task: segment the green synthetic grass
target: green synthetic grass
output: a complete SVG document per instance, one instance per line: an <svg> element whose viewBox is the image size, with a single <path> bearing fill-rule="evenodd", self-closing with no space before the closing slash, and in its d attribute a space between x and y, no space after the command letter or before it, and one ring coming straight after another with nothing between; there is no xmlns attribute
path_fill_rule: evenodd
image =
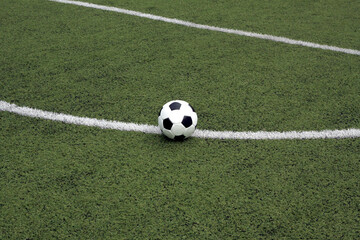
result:
<svg viewBox="0 0 360 240"><path fill-rule="evenodd" d="M171 142L161 136L84 127L18 116L7 112L0 112L0 239L202 239L271 238L354 239L359 237L360 175L360 139L263 141L190 139L184 142ZM360 57L352 55L302 47L184 27L115 13L45 1L6 0L0 2L0 100L49 111L129 122L156 124L158 111L165 102L174 99L182 99L191 103L198 112L200 129L243 131L279 131L360 128ZM238 3L234 1L183 1L174 3L165 1L91 1L98 3L206 24L276 35L324 44L360 49L358 5L356 1L294 2L278 1Z"/></svg>
<svg viewBox="0 0 360 240"><path fill-rule="evenodd" d="M318 1L304 0L287 1L281 0L262 1L262 0L241 1L235 0L220 0L216 1L206 0L199 0L195 1L189 0L174 1L160 0L149 0L145 1L141 0L132 1L106 0L90 0L84 2L89 2L103 5L112 6L158 15L171 18L176 18L201 24L236 29L280 36L301 40L356 49L360 49L359 34L359 27L360 17L358 13L360 10L360 2L352 0L322 0Z"/></svg>
<svg viewBox="0 0 360 240"><path fill-rule="evenodd" d="M310 238L319 239L356 238L359 233L358 225L359 221L359 143L358 139L295 141L230 141L191 139L182 143L166 141L162 136L105 130L45 121L2 113L7 120L2 122L2 153L6 154L1 163L1 227L2 239L11 238L47 239L51 238L96 239L112 238L129 239L160 239L183 238L189 239L264 238Z"/></svg>
<svg viewBox="0 0 360 240"><path fill-rule="evenodd" d="M45 1L36 1L29 6L14 8L5 6L4 21L8 21L1 36L4 45L1 64L3 83L2 99L38 108L92 117L102 117L123 121L156 124L154 113L168 100L180 98L189 101L199 111L200 119L199 128L240 131L245 130L277 130L281 131L298 130L336 129L360 126L359 72L360 58L356 56L265 41L189 28L113 13ZM15 8L23 21L11 24L16 15Z"/></svg>

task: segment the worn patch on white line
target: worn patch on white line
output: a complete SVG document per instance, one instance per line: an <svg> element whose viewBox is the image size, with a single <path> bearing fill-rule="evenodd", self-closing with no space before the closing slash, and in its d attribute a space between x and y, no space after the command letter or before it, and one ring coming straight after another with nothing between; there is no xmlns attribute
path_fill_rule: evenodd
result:
<svg viewBox="0 0 360 240"><path fill-rule="evenodd" d="M334 46L325 45L309 42L299 40L295 40L283 37L276 36L245 31L211 26L199 24L194 23L173 18L168 18L160 16L129 10L120 8L101 5L84 2L77 1L63 0L48 0L50 1L81 6L91 8L121 13L136 16L150 19L160 21L181 25L194 28L203 29L220 32L221 32L262 39L294 45L297 45L314 48L339 52L356 55L360 55L360 51L358 50L342 48Z"/></svg>
<svg viewBox="0 0 360 240"><path fill-rule="evenodd" d="M22 107L2 101L0 101L0 111L5 111L21 115L30 117L62 122L70 124L83 125L93 127L97 127L105 129L112 129L124 131L131 131L155 134L161 134L159 127L145 124L128 123L108 120L91 118L74 116L61 113L57 113L26 107ZM256 132L244 132L222 131L196 130L193 136L200 138L227 139L259 140L272 139L315 139L338 138L356 138L360 137L360 129L348 129L344 130L333 130L311 131L301 131L279 132L275 131L271 132L260 131Z"/></svg>

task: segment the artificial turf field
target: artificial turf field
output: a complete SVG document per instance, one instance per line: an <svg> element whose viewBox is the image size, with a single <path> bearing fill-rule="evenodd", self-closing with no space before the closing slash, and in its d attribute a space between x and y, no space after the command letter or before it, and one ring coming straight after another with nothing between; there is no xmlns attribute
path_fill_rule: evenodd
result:
<svg viewBox="0 0 360 240"><path fill-rule="evenodd" d="M300 239L360 239L360 138L297 140L227 140L192 138L182 142L170 141L159 135L101 129L21 116L0 110L0 239ZM360 128L360 56L192 28L111 12L40 0L1 0L0 5L0 100L33 108L85 117L153 125L157 125L157 115L164 102L181 98L191 103L199 115L198 129L225 131L291 131ZM352 49L360 50L360 3L356 1L279 1L196 1L92 0L91 2L214 26L250 31Z"/></svg>

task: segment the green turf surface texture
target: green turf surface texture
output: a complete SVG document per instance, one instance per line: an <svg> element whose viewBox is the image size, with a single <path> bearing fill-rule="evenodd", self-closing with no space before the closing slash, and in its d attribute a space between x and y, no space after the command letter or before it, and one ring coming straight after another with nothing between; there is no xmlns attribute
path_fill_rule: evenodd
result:
<svg viewBox="0 0 360 240"><path fill-rule="evenodd" d="M162 0L134 0L130 1L118 0L90 0L84 2L89 2L102 5L111 6L177 19L219 27L235 29L279 36L330 45L340 46L346 48L351 48L360 49L359 35L360 9L360 2L352 0L296 0L292 1L276 0L267 1L259 0L242 1L236 0L199 0L195 1L189 0L174 1Z"/></svg>
<svg viewBox="0 0 360 240"><path fill-rule="evenodd" d="M358 139L294 141L229 141L194 139L183 142L170 142L161 136L98 129L21 117L8 113L1 113L8 121L2 121L1 152L7 155L1 161L1 174L0 223L2 238L25 239L73 238L94 239L114 238L119 239L197 239L276 238L355 239L358 235L359 211L359 143Z"/></svg>
<svg viewBox="0 0 360 240"><path fill-rule="evenodd" d="M193 139L182 142L172 142L158 135L99 129L19 116L8 112L0 112L0 239L299 239L355 239L359 237L360 203L360 139L256 141ZM360 128L360 57L352 55L185 27L122 14L39 0L0 1L0 100L34 108L79 116L156 125L158 112L163 104L174 99L185 99L198 111L200 129L242 131L291 131ZM359 2L355 1L251 1L239 3L235 1L91 1L97 3L210 25L251 31L360 50Z"/></svg>

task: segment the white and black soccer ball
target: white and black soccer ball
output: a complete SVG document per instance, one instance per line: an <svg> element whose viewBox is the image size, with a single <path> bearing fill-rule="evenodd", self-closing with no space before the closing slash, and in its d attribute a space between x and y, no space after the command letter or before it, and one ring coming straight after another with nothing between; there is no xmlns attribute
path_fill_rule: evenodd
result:
<svg viewBox="0 0 360 240"><path fill-rule="evenodd" d="M178 140L183 140L191 136L194 132L196 128L198 119L197 114L192 106L188 103L184 101L180 100L175 100L167 103L163 106L159 114L158 121L159 126L161 130L164 135L171 139Z"/></svg>

